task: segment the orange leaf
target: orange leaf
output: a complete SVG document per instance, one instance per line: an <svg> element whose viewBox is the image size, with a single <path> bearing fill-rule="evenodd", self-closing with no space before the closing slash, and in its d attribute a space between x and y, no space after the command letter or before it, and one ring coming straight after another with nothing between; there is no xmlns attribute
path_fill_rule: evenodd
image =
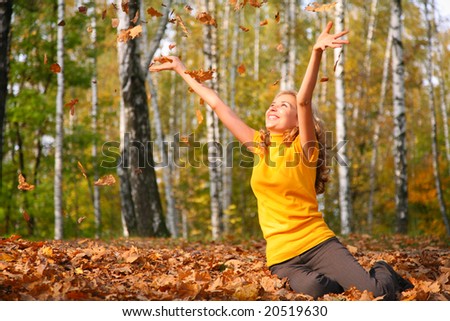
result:
<svg viewBox="0 0 450 321"><path fill-rule="evenodd" d="M202 12L197 15L196 19L200 21L202 24L211 25L217 28L217 23L215 19L209 14L206 12Z"/></svg>
<svg viewBox="0 0 450 321"><path fill-rule="evenodd" d="M190 6L186 4L184 8L186 11L190 13L191 11L192 13L193 8Z"/></svg>
<svg viewBox="0 0 450 321"><path fill-rule="evenodd" d="M107 9L106 9L102 11L102 16L101 17L103 21L106 17L107 13Z"/></svg>
<svg viewBox="0 0 450 321"><path fill-rule="evenodd" d="M182 19L179 15L176 15L176 17L175 21L177 26L181 26L183 32L185 37L188 37L189 33Z"/></svg>
<svg viewBox="0 0 450 321"><path fill-rule="evenodd" d="M260 22L260 26L264 26L268 24L268 20L266 18L265 20Z"/></svg>
<svg viewBox="0 0 450 321"><path fill-rule="evenodd" d="M117 28L120 22L121 21L117 18L112 18L111 22L112 26L112 28Z"/></svg>
<svg viewBox="0 0 450 321"><path fill-rule="evenodd" d="M85 170L83 166L80 162L79 160L78 162L78 166L82 173L85 178L87 179L87 175Z"/></svg>
<svg viewBox="0 0 450 321"><path fill-rule="evenodd" d="M245 32L248 32L250 29L240 25L239 28Z"/></svg>
<svg viewBox="0 0 450 321"><path fill-rule="evenodd" d="M152 7L151 7L147 9L147 12L150 16L155 17L161 17L164 15Z"/></svg>
<svg viewBox="0 0 450 321"><path fill-rule="evenodd" d="M133 24L136 24L139 19L139 11L136 11L135 16L132 20L131 20Z"/></svg>
<svg viewBox="0 0 450 321"><path fill-rule="evenodd" d="M169 46L169 50L171 50L176 47L176 44L170 44Z"/></svg>
<svg viewBox="0 0 450 321"><path fill-rule="evenodd" d="M204 119L202 114L200 110L196 109L196 118L197 116L198 125L200 125L203 121Z"/></svg>
<svg viewBox="0 0 450 321"><path fill-rule="evenodd" d="M305 11L318 12L325 11L333 8L336 6L337 2L335 2L328 4L319 4L316 2L312 2L314 3L311 3L305 7Z"/></svg>
<svg viewBox="0 0 450 321"><path fill-rule="evenodd" d="M137 37L141 36L142 30L142 26L140 25L138 25L134 27L129 30L129 32L131 39L133 39Z"/></svg>
<svg viewBox="0 0 450 321"><path fill-rule="evenodd" d="M30 217L28 213L27 214L26 210L23 210L22 212L24 219L28 222L30 221Z"/></svg>
<svg viewBox="0 0 450 321"><path fill-rule="evenodd" d="M171 62L169 63L173 62L173 60L165 56L162 56L154 58L154 62L158 62L162 64L167 62Z"/></svg>
<svg viewBox="0 0 450 321"><path fill-rule="evenodd" d="M94 184L96 186L110 186L115 184L116 182L116 181L113 175L105 175L98 179Z"/></svg>
<svg viewBox="0 0 450 321"><path fill-rule="evenodd" d="M242 75L242 74L246 72L246 68L244 64L242 62L238 67L237 69L238 73Z"/></svg>
<svg viewBox="0 0 450 321"><path fill-rule="evenodd" d="M320 82L326 82L330 79L327 77L322 77L320 80Z"/></svg>
<svg viewBox="0 0 450 321"><path fill-rule="evenodd" d="M75 106L78 102L78 99L72 99L70 102L65 104L64 106L66 107L70 107L70 114L73 116L75 112Z"/></svg>
<svg viewBox="0 0 450 321"><path fill-rule="evenodd" d="M281 52L285 52L283 51L285 50L283 44L281 43L279 44L278 44L276 48L277 50L277 51Z"/></svg>
<svg viewBox="0 0 450 321"><path fill-rule="evenodd" d="M186 71L185 72L185 73L190 75L193 78L200 83L212 79L213 73L216 70L210 69L206 71L203 71L203 69L198 69L200 70Z"/></svg>
<svg viewBox="0 0 450 321"><path fill-rule="evenodd" d="M26 183L26 181L23 175L21 174L19 174L18 178L19 186L18 184L18 189L21 190L30 191L34 189L36 187L33 185L29 185L31 184Z"/></svg>
<svg viewBox="0 0 450 321"><path fill-rule="evenodd" d="M280 21L280 14L278 11L275 15L275 19L276 23L279 23Z"/></svg>
<svg viewBox="0 0 450 321"><path fill-rule="evenodd" d="M279 83L281 79L276 80L273 84L272 82L272 86L275 86L279 84L277 83Z"/></svg>
<svg viewBox="0 0 450 321"><path fill-rule="evenodd" d="M54 73L60 73L62 69L59 64L55 63L54 63L50 66L50 70Z"/></svg>

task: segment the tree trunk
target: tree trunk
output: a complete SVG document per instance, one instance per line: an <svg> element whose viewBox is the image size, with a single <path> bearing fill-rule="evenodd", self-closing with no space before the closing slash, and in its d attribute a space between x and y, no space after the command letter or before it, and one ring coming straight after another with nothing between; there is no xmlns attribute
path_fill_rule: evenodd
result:
<svg viewBox="0 0 450 321"><path fill-rule="evenodd" d="M405 71L403 54L402 31L402 9L401 0L391 0L391 18L390 27L392 31L393 50L392 59L393 85L393 98L394 104L393 108L394 120L394 151L395 173L395 181L396 191L395 195L397 219L396 230L399 233L406 234L408 230L408 193L407 188L408 184L407 173L407 160L406 156L407 152L406 141L406 118L405 114L406 110L405 103Z"/></svg>
<svg viewBox="0 0 450 321"><path fill-rule="evenodd" d="M153 157L150 146L150 126L144 73L141 67L141 61L139 47L139 38L118 43L119 73L121 84L121 93L123 105L123 125L124 135L121 149L123 157L121 166L124 173L120 174L120 179L129 179L129 189L125 181L120 184L125 188L122 201L131 194L131 200L134 212L124 213L123 217L126 224L129 235L144 236L167 236L168 232L164 221L154 167ZM129 4L128 15L119 9L120 24L117 30L127 29L140 6L141 0ZM122 1L118 0L119 8ZM130 217L134 214L134 220Z"/></svg>
<svg viewBox="0 0 450 321"><path fill-rule="evenodd" d="M208 163L209 170L210 186L211 214L212 236L213 240L219 239L223 233L223 214L222 191L223 186L221 164L217 161L222 155L221 145L219 143L220 137L218 117L211 108L207 106L206 120L207 130L208 159L213 161ZM205 25L203 28L204 50L205 56L204 69L207 70L211 68L217 70L217 31L215 27L210 25ZM213 16L215 16L215 0L202 0L202 11L206 11ZM216 91L218 90L217 78L213 78L210 84L212 89Z"/></svg>
<svg viewBox="0 0 450 321"><path fill-rule="evenodd" d="M281 30L282 36L282 43L284 50L284 54L282 63L281 68L281 73L280 90L293 90L295 87L294 81L295 73L295 57L296 53L295 42L295 21L296 15L295 15L297 6L294 0L284 0L284 19Z"/></svg>
<svg viewBox="0 0 450 321"><path fill-rule="evenodd" d="M424 0L424 5L427 28L427 39L426 62L425 69L427 73L429 104L431 128L431 139L433 167L433 174L435 182L438 201L440 210L447 233L447 236L450 236L450 227L446 212L446 207L441 184L441 180L439 170L439 155L437 143L437 132L434 89L433 84L433 30L432 23L434 19L432 12L429 7L429 0Z"/></svg>
<svg viewBox="0 0 450 321"><path fill-rule="evenodd" d="M445 81L445 72L447 65L447 61L444 60L443 55L443 44L439 40L435 38L435 42L437 51L437 58L439 66L438 70L439 72L439 77L436 78L439 83L440 99L440 106L442 117L443 126L445 143L447 166L448 175L450 175L450 135L448 121L446 95L447 93ZM431 8L434 25L435 26L433 29L436 35L440 31L438 30L435 15L435 1L433 0Z"/></svg>
<svg viewBox="0 0 450 321"><path fill-rule="evenodd" d="M348 159L346 146L347 138L346 110L345 93L344 67L345 61L345 54L344 47L334 50L335 61L338 61L336 66L335 75L336 115L336 136L338 144L344 144L340 150L339 154L339 158L342 162L338 165L339 187L339 201L341 225L341 233L344 235L349 234L352 230L351 226L352 214L352 210L350 184L350 167ZM336 6L335 27L335 33L338 33L344 30L345 10L345 0L339 0Z"/></svg>
<svg viewBox="0 0 450 321"><path fill-rule="evenodd" d="M6 106L9 65L9 58L10 28L12 12L12 0L0 0L0 192L1 194L3 183L2 167L3 159L3 153L4 127Z"/></svg>
<svg viewBox="0 0 450 321"><path fill-rule="evenodd" d="M61 68L61 72L57 73L57 85L56 108L56 117L55 121L56 125L55 134L55 158L54 189L54 216L55 221L54 232L54 237L57 241L63 238L63 231L62 194L62 180L63 158L63 139L64 131L63 127L64 87L64 26L57 26L57 62ZM63 0L58 0L58 23L64 19L65 1Z"/></svg>
<svg viewBox="0 0 450 321"><path fill-rule="evenodd" d="M378 145L381 127L384 122L384 107L386 95L387 87L387 83L389 75L389 67L391 58L392 48L392 29L389 29L388 36L386 42L387 43L385 53L385 57L383 65L382 83L381 84L380 97L378 105L377 116L374 131L372 145L372 152L369 172L370 172L369 182L370 190L368 207L367 226L368 232L371 233L373 229L373 223L374 215L373 211L374 203L374 197L376 185L375 179L376 177L376 169L378 150Z"/></svg>

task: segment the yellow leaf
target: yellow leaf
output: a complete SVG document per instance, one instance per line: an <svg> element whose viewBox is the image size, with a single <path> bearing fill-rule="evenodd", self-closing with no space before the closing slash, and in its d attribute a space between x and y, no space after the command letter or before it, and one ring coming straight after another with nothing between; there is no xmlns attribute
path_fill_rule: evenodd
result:
<svg viewBox="0 0 450 321"><path fill-rule="evenodd" d="M202 114L200 110L196 109L196 115L199 126L203 121L204 119Z"/></svg>

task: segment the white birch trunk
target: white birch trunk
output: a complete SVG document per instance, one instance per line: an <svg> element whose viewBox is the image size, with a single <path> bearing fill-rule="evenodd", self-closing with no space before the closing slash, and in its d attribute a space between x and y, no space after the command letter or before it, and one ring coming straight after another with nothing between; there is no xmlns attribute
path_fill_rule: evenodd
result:
<svg viewBox="0 0 450 321"><path fill-rule="evenodd" d="M378 150L378 145L381 127L384 122L384 107L386 95L387 87L387 83L389 75L389 67L391 58L392 48L392 29L389 28L388 36L386 42L385 59L384 57L382 80L380 93L380 97L378 105L377 116L375 124L372 145L372 152L370 166L370 173L369 182L370 190L368 208L367 225L368 233L372 232L373 228L374 212L373 214L374 201L374 197L376 185L375 179L376 177L376 169Z"/></svg>
<svg viewBox="0 0 450 321"><path fill-rule="evenodd" d="M57 74L57 85L56 108L56 117L55 121L56 125L55 132L55 163L54 171L55 169L54 178L54 217L55 221L54 232L54 238L60 241L63 237L62 189L63 152L63 139L64 131L63 127L64 91L64 26L57 26L57 62L61 68L61 72ZM65 1L63 0L58 0L58 23L64 19Z"/></svg>
<svg viewBox="0 0 450 321"><path fill-rule="evenodd" d="M425 68L427 76L429 101L428 101L430 113L431 131L432 162L433 164L433 173L439 206L440 210L447 233L447 236L450 236L450 227L446 212L446 207L442 189L441 180L439 170L439 155L437 143L437 126L436 122L435 99L433 81L433 31L432 22L434 19L433 14L429 7L429 0L424 0L424 5L427 28L427 39L426 62Z"/></svg>
<svg viewBox="0 0 450 321"><path fill-rule="evenodd" d="M393 50L392 59L393 85L393 98L394 104L393 108L394 124L394 152L395 174L395 181L396 191L395 196L397 219L396 232L407 234L408 224L408 195L407 188L408 184L407 173L407 161L406 156L407 152L406 141L406 118L405 114L406 110L405 103L405 71L403 54L402 31L402 11L401 0L391 0L391 18L390 27L392 31Z"/></svg>
<svg viewBox="0 0 450 321"><path fill-rule="evenodd" d="M219 134L219 128L218 117L211 108L207 105L206 121L208 150L210 186L211 214L212 236L213 240L217 240L222 236L223 230L223 219L222 186L222 173L220 165L217 160L222 156L218 144L220 139ZM212 68L217 70L217 32L215 27L207 25L203 27L204 50L205 54L204 70ZM215 0L202 0L202 11L206 11L215 17ZM212 78L210 85L213 90L218 91L217 78Z"/></svg>
<svg viewBox="0 0 450 321"><path fill-rule="evenodd" d="M339 157L342 162L338 166L339 188L339 201L341 225L341 234L346 235L351 232L352 206L351 202L350 179L350 165L348 160L346 144L347 140L346 106L345 97L345 85L344 74L345 54L344 47L334 50L335 61L339 59L336 67L335 74L336 116L336 138L338 144L344 144L339 151ZM345 8L345 0L339 0L336 6L335 27L335 33L338 33L344 30Z"/></svg>

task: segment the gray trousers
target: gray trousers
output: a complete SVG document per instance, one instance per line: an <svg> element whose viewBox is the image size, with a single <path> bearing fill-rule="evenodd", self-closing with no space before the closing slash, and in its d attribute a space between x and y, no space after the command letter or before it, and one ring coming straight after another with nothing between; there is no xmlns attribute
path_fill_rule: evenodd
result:
<svg viewBox="0 0 450 321"><path fill-rule="evenodd" d="M336 237L327 240L302 254L282 263L271 266L269 271L281 278L287 277L289 284L294 291L307 294L313 296L315 299L328 293L341 293L353 286L362 291L367 290L373 293L375 297L384 296L384 300L396 300L398 291L399 292L412 287L412 284L399 276L386 262L382 261L376 262L369 272L365 270L348 250Z"/></svg>

